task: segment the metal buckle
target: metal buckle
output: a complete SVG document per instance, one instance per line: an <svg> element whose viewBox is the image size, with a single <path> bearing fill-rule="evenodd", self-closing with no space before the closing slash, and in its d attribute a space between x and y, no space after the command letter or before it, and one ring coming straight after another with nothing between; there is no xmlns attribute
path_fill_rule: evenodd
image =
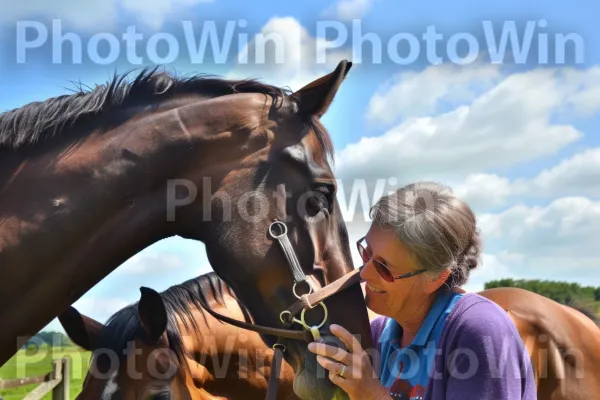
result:
<svg viewBox="0 0 600 400"><path fill-rule="evenodd" d="M274 350L278 347L282 349L282 352L285 352L286 350L286 346L280 343L275 343L272 347L273 351Z"/></svg>
<svg viewBox="0 0 600 400"><path fill-rule="evenodd" d="M270 234L273 238L278 238L287 235L287 228L286 224L280 221L276 220L275 221L271 223L268 229ZM273 233L273 226L278 225L282 226L282 233L278 234Z"/></svg>
<svg viewBox="0 0 600 400"><path fill-rule="evenodd" d="M326 306L323 302L318 303L324 310L324 316L320 324L312 326L310 326L306 323L305 318L306 308L302 309L300 320L291 315L291 313L288 309L280 313L280 319L282 323L286 323L284 319L284 314L289 314L288 320L287 322L294 322L299 324L305 328L306 330L310 331L316 342L321 338L320 334L319 329L324 326L328 318L328 310Z"/></svg>
<svg viewBox="0 0 600 400"><path fill-rule="evenodd" d="M296 298L300 300L301 296L297 294L296 289L297 284L302 282L306 283L309 289L309 292L306 294L310 294L314 292L314 287L312 283L308 280L305 280L301 282L295 282L293 285L293 293Z"/></svg>

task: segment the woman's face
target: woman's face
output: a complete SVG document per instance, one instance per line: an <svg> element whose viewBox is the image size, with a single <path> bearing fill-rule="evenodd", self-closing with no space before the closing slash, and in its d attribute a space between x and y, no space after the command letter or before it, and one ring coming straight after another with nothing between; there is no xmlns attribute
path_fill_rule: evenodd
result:
<svg viewBox="0 0 600 400"><path fill-rule="evenodd" d="M366 304L373 311L378 314L394 318L401 316L410 318L410 314L418 304L423 304L422 300L429 295L430 288L425 283L424 277L428 274L421 274L403 279L399 279L389 282L383 279L376 270L373 260L377 260L386 265L393 275L397 276L416 271L421 269L411 257L409 252L392 233L379 227L373 223L367 234L363 245L371 259L365 265L361 272L361 276L366 282Z"/></svg>

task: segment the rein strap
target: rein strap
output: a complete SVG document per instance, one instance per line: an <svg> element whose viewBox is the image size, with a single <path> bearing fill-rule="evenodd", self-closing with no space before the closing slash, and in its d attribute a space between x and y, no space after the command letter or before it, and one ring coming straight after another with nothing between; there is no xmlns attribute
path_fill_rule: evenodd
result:
<svg viewBox="0 0 600 400"><path fill-rule="evenodd" d="M313 340L312 334L308 331L304 330L294 330L282 328L275 328L249 323L228 317L211 310L202 300L200 303L204 309L207 312L217 319L243 329L254 331L261 334L279 337L284 337L290 339L301 340L309 342ZM291 324L285 324L289 326Z"/></svg>

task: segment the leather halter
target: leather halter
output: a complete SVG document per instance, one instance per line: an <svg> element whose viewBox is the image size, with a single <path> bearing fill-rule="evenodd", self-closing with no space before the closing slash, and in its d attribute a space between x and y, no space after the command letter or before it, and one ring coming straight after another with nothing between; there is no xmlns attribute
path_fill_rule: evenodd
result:
<svg viewBox="0 0 600 400"><path fill-rule="evenodd" d="M217 319L243 329L250 330L265 335L274 336L278 338L277 342L273 345L274 355L271 367L266 400L275 400L277 395L277 389L283 354L286 349L282 339L290 339L308 342L317 341L321 334L320 329L326 322L328 318L328 311L323 301L333 295L361 282L360 273L361 268L356 269L326 286L316 290L307 278L302 269L287 235L287 226L282 222L276 219L269 227L269 234L278 241L289 264L294 280L294 284L292 290L297 299L290 307L280 313L280 317L282 324L281 328L269 327L241 321L217 313L201 302L202 307L210 314ZM320 305L326 311L322 322L315 326L309 326L305 321L304 314L307 309L312 309ZM297 295L296 286L303 283L308 286L309 292L302 295ZM299 324L305 329L301 330L290 329L295 322ZM275 227L279 227L279 232L275 232ZM300 319L295 318L300 313Z"/></svg>

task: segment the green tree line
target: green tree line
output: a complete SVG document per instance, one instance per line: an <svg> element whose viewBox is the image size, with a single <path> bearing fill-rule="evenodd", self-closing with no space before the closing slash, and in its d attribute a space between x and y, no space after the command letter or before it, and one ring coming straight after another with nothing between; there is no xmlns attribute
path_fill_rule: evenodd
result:
<svg viewBox="0 0 600 400"><path fill-rule="evenodd" d="M68 336L61 332L49 331L42 331L37 334L28 340L23 346L23 348L30 348L43 346L58 347L65 347L73 345Z"/></svg>

